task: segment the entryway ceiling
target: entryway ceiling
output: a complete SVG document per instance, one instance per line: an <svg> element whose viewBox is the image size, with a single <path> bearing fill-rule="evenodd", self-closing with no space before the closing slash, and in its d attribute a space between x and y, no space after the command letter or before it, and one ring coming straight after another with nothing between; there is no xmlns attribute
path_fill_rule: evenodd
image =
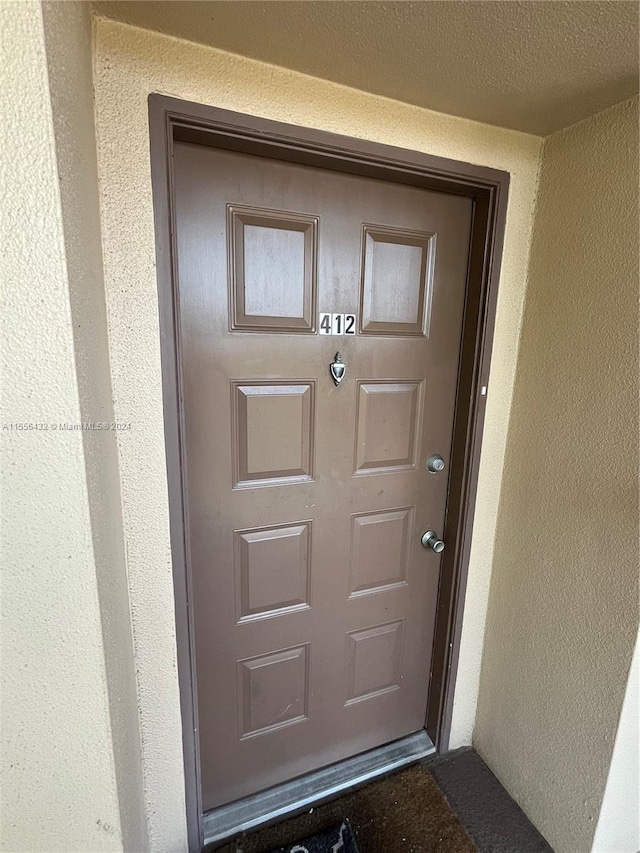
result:
<svg viewBox="0 0 640 853"><path fill-rule="evenodd" d="M226 0L222 2L103 0L94 4L99 13L137 26L169 34L430 109L544 136L636 94L638 90L638 3L621 0L499 0L495 2L458 2L454 0L427 0L423 2L391 2L336 0L329 2Z"/></svg>

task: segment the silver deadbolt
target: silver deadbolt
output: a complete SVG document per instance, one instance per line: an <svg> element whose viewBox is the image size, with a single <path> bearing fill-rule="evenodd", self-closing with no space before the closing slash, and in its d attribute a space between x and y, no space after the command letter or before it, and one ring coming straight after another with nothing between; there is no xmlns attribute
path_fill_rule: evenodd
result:
<svg viewBox="0 0 640 853"><path fill-rule="evenodd" d="M431 473L437 473L442 471L445 467L445 463L443 457L439 454L433 454L427 459L426 466L427 470Z"/></svg>
<svg viewBox="0 0 640 853"><path fill-rule="evenodd" d="M441 553L445 547L445 542L438 538L436 532L432 530L427 530L421 538L421 544L426 548L431 548L436 553Z"/></svg>

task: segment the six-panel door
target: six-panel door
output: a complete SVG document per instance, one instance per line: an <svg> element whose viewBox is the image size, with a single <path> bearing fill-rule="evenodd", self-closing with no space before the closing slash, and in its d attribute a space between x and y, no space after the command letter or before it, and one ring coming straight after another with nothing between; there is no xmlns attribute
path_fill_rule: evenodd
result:
<svg viewBox="0 0 640 853"><path fill-rule="evenodd" d="M203 803L206 810L419 730L424 727L440 557L420 546L420 537L428 527L442 532L449 473L429 474L424 466L428 455L438 452L448 461L451 442L472 205L467 198L180 142L175 153L175 194L178 259L177 294L188 556L191 577ZM357 335L318 335L318 315L328 312L357 314ZM339 350L347 370L337 386L328 369Z"/></svg>

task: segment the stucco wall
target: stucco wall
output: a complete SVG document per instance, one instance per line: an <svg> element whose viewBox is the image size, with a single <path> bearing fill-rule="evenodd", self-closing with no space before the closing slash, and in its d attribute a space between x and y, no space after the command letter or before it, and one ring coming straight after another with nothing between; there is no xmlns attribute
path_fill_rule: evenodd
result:
<svg viewBox="0 0 640 853"><path fill-rule="evenodd" d="M2 101L0 180L4 195L2 205L2 419L0 439L2 458L2 539L1 794L0 843L3 850L56 853L109 853L122 850L104 656L82 437L81 432L60 430L59 424L79 424L81 413L75 363L69 287L41 8L37 2L2 3L2 62L0 66ZM11 429L11 423L43 425L41 429Z"/></svg>
<svg viewBox="0 0 640 853"><path fill-rule="evenodd" d="M87 2L43 2L45 42L59 181L79 401L82 422L114 422L102 261L92 77L92 15ZM141 745L120 493L116 432L85 430L82 435L106 670L113 749L124 850L142 853L147 845L143 791Z"/></svg>
<svg viewBox="0 0 640 853"><path fill-rule="evenodd" d="M616 737L614 749L591 853L637 853L640 847L640 661L640 635L636 643Z"/></svg>
<svg viewBox="0 0 640 853"><path fill-rule="evenodd" d="M478 499L452 736L453 745L469 743L474 719L495 523L526 276L531 225L541 139L419 109L237 56L106 20L97 20L95 50L95 90L105 277L116 418L133 422L133 430L118 435L123 502L144 753L145 787L153 850L178 849L184 832L183 781L164 448L147 109L148 93L157 92L264 117L414 149L510 171L512 179Z"/></svg>
<svg viewBox="0 0 640 853"><path fill-rule="evenodd" d="M531 257L530 272L496 541L475 743L484 758L559 853L585 853L590 850L604 790L638 626L638 372L637 368L638 200L638 100L623 103L549 138L545 143Z"/></svg>

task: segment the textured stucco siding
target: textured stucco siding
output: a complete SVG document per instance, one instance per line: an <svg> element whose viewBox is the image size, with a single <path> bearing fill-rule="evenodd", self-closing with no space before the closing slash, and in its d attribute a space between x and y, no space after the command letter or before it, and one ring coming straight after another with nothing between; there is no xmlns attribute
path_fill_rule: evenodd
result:
<svg viewBox="0 0 640 853"><path fill-rule="evenodd" d="M3 61L0 65L2 100L0 179L2 190L2 391L0 449L2 456L2 642L0 754L1 766L0 847L10 853L115 853L122 849L103 647L82 438L80 432L57 429L60 423L79 424L81 413L75 367L72 322L41 6L33 1L0 5ZM40 429L11 430L11 423L43 425Z"/></svg>
<svg viewBox="0 0 640 853"><path fill-rule="evenodd" d="M80 409L83 422L114 423L102 260L92 76L92 17L89 3L53 0L42 4L51 103L54 129ZM124 851L143 853L147 846L146 817L144 809L141 746L134 656L122 518L116 431L83 431L82 435L107 680L112 739Z"/></svg>
<svg viewBox="0 0 640 853"><path fill-rule="evenodd" d="M545 143L531 254L531 263L497 532L475 743L499 778L559 853L586 853L590 850L606 782L638 624L638 101L623 103L549 138Z"/></svg>
<svg viewBox="0 0 640 853"><path fill-rule="evenodd" d="M133 422L133 430L118 435L124 517L143 742L146 801L153 850L178 849L184 832L183 779L164 446L148 127L147 95L157 92L259 116L386 143L510 171L512 178L473 545L452 736L454 746L470 742L474 719L496 515L525 284L533 208L541 144L539 138L430 112L234 55L110 21L97 20L95 50L95 88L105 280L116 418Z"/></svg>
<svg viewBox="0 0 640 853"><path fill-rule="evenodd" d="M640 848L640 642L639 634L633 657L616 737L614 749L591 853L637 853Z"/></svg>

